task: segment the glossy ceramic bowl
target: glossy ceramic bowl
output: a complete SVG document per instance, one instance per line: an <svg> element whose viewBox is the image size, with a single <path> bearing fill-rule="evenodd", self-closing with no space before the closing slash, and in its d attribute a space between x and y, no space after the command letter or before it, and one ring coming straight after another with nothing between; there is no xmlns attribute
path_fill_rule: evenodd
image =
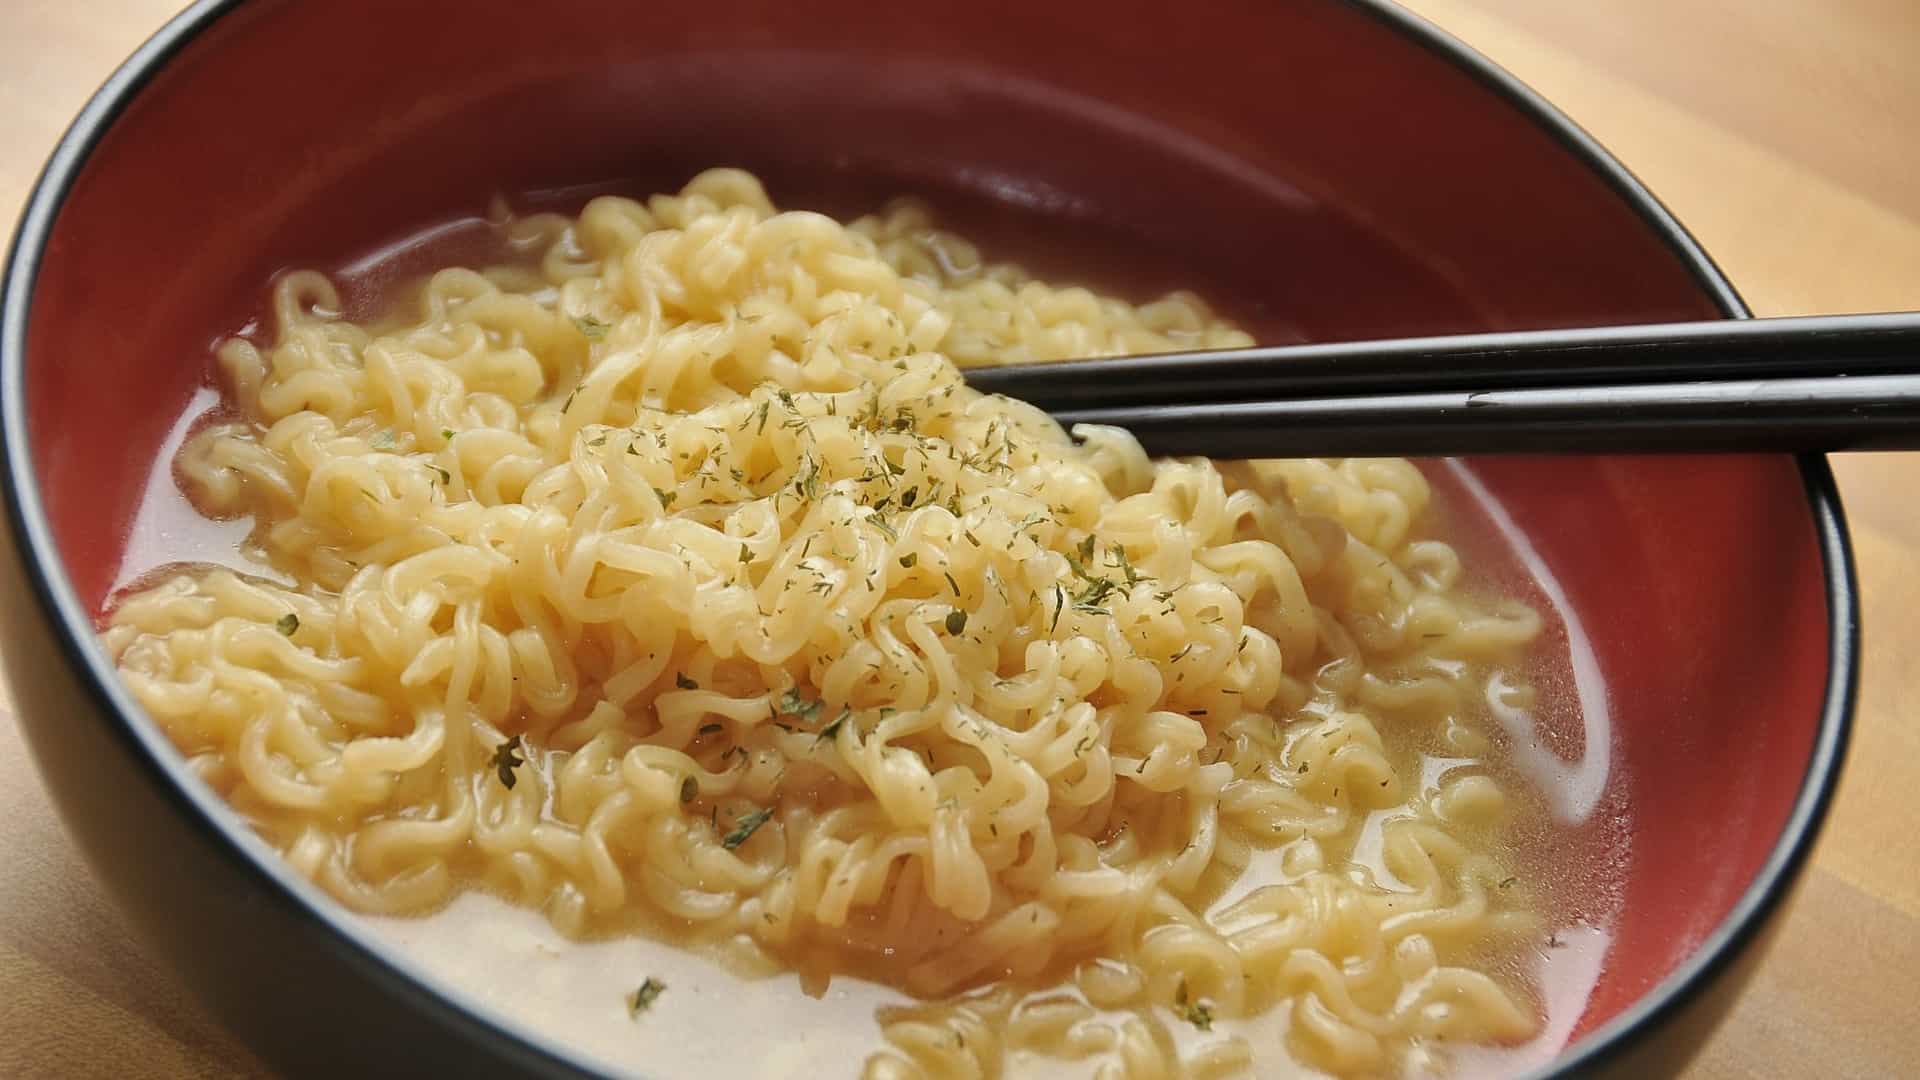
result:
<svg viewBox="0 0 1920 1080"><path fill-rule="evenodd" d="M277 1065L316 1075L578 1073L588 1065L400 968L197 785L119 685L93 631L163 436L209 371L208 343L255 311L270 274L292 264L331 267L423 225L475 210L495 191L544 191L558 203L590 184L659 190L712 163L754 167L783 201L846 209L901 190L933 194L1041 265L1124 267L1140 287L1193 282L1271 338L1332 339L1409 333L1744 316L1738 296L1675 222L1595 144L1486 62L1392 8L1343 0L1234 0L1172 7L1101 0L943 5L715 0L692 6L621 0L207 1L170 24L107 83L57 149L17 230L3 312L5 658L36 757L76 839L130 919L223 1020ZM1806 857L1835 781L1852 703L1856 610L1843 519L1821 458L1758 457L1490 459L1473 468L1527 538L1590 638L1615 726L1609 784L1633 822L1620 916L1597 988L1552 1069L1644 1075L1685 1059L1740 986Z"/></svg>

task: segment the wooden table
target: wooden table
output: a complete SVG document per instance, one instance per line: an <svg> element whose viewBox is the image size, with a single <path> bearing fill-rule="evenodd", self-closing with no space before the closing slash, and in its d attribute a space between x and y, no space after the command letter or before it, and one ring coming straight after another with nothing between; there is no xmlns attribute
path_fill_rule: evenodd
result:
<svg viewBox="0 0 1920 1080"><path fill-rule="evenodd" d="M1762 315L1920 308L1920 5L1894 0L1408 0L1410 6L1482 49L1564 108L1634 169L1694 231ZM1764 970L1688 1076L1920 1076L1920 827L1920 728L1901 707L1920 695L1920 455L1871 455L1835 459L1858 554L1867 628L1861 708L1847 774L1808 881ZM0 718L0 1076L253 1075L262 1070L122 929L58 825L9 713ZM178 6L177 0L0 0L0 220L11 220L51 145L98 81Z"/></svg>

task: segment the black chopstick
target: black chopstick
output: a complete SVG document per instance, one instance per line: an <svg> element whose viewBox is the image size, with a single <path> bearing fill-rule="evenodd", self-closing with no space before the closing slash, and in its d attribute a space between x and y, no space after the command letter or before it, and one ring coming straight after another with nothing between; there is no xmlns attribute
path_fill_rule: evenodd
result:
<svg viewBox="0 0 1920 1080"><path fill-rule="evenodd" d="M1129 428L1151 454L1231 457L1409 455L1566 452L1811 451L1920 449L1920 313L1705 322L1470 335L1165 354L967 370L966 379L978 389L1015 396L1046 410L1063 424L1102 424Z"/></svg>
<svg viewBox="0 0 1920 1080"><path fill-rule="evenodd" d="M1920 449L1920 374L1712 381L1334 396L1263 401L1053 410L1062 425L1102 424L1128 428L1152 455L1232 458L1314 456L1428 456L1501 453L1646 452L1812 452Z"/></svg>
<svg viewBox="0 0 1920 1080"><path fill-rule="evenodd" d="M1163 354L968 370L967 381L981 390L1015 396L1048 411L1102 407L1327 397L1350 394L1509 389L1750 378L1813 377L1920 371L1920 312L1869 315L1733 320L1412 338Z"/></svg>

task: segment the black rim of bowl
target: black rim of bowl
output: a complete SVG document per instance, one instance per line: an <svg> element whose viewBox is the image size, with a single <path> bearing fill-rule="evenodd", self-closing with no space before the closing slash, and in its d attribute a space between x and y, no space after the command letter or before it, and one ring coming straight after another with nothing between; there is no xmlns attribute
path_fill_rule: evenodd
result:
<svg viewBox="0 0 1920 1080"><path fill-rule="evenodd" d="M121 733L199 827L214 832L262 885L329 928L367 974L415 996L453 1028L493 1041L504 1054L552 1072L599 1075L593 1063L497 1014L457 987L433 985L407 968L316 887L295 875L274 851L232 817L218 797L190 778L173 749L125 691L58 559L31 463L24 392L27 327L35 279L54 220L96 145L152 77L212 23L247 0L201 0L163 26L108 78L65 132L32 190L11 244L0 305L0 453L4 453L6 515L41 613L56 629L60 647L75 670L85 673L95 706L117 718ZM1766 861L1731 910L1688 958L1631 1006L1569 1047L1532 1076L1570 1075L1591 1070L1639 1045L1723 972L1771 919L1809 855L1837 783L1856 696L1858 655L1857 589L1847 529L1831 470L1820 455L1796 456L1823 563L1828 609L1828 677L1815 741L1789 818ZM1388 0L1346 0L1474 77L1549 134L1613 188L1666 242L1728 319L1751 315L1725 276L1667 209L1594 139L1520 81L1468 46Z"/></svg>

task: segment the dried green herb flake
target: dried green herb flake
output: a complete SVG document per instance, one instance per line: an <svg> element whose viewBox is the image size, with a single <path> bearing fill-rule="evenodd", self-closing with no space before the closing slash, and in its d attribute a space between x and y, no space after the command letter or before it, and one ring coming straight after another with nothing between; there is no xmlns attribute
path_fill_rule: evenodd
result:
<svg viewBox="0 0 1920 1080"><path fill-rule="evenodd" d="M526 763L522 753L522 738L518 733L509 737L496 748L490 763L495 770L501 783L509 790L513 789L517 781L514 770Z"/></svg>
<svg viewBox="0 0 1920 1080"><path fill-rule="evenodd" d="M666 984L649 976L642 983L634 992L628 995L627 1000L630 1017L637 1018L642 1013L648 1010L666 988Z"/></svg>
<svg viewBox="0 0 1920 1080"><path fill-rule="evenodd" d="M737 820L734 828L722 840L722 847L730 851L736 849L746 842L762 825L772 817L773 811L769 808L761 808L750 812Z"/></svg>

